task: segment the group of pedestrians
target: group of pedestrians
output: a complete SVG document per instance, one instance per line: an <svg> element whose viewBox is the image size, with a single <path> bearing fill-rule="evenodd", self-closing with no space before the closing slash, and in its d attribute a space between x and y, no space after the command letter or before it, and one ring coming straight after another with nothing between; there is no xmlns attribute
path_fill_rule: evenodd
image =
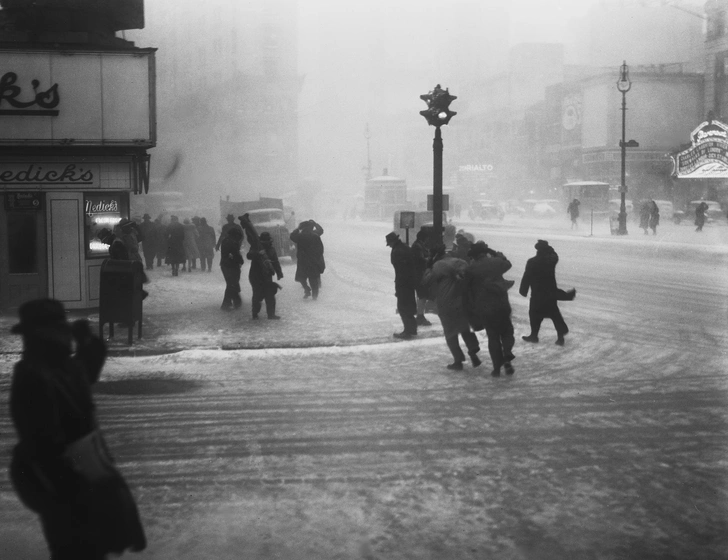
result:
<svg viewBox="0 0 728 560"><path fill-rule="evenodd" d="M460 345L462 339L473 367L478 367L482 362L478 355L480 348L476 332L485 330L488 341L488 349L493 367L491 375L499 377L502 367L508 375L514 374L513 359L514 335L508 291L515 283L502 276L513 267L504 254L491 248L483 241L476 241L464 232L458 232L452 250L446 251L445 245L428 243L432 238L432 228L421 228L412 247L404 243L396 232L391 232L384 237L391 250L390 260L395 272L395 294L398 312L403 324L403 330L392 335L397 339L408 340L418 336L418 326L423 326L424 311L427 300L435 302L447 345L454 360L446 368L453 370L462 370L466 357ZM528 260L518 293L527 298L530 292L529 319L531 332L521 338L528 343L538 343L541 324L546 317L552 320L557 334L556 344L562 346L569 331L558 307L558 301L569 301L575 299L576 289L565 291L557 287L555 275L558 255L546 240L539 240L535 245L536 255Z"/></svg>
<svg viewBox="0 0 728 560"><path fill-rule="evenodd" d="M284 277L271 234L265 231L259 233L249 218L248 213L238 218L240 225L236 224L234 216L229 215L216 246L221 252L221 267L226 284L224 296L221 309L227 311L238 309L242 306L240 279L245 259L242 254L243 240L247 237L250 248L245 257L251 263L248 276L252 290L251 305L252 319L258 319L264 301L268 319L279 320L280 316L276 314L276 293L283 288L278 282ZM325 269L324 248L321 238L325 230L314 220L302 221L289 237L297 246L297 264L295 280L301 284L304 290L304 299L318 299L321 283L320 279Z"/></svg>

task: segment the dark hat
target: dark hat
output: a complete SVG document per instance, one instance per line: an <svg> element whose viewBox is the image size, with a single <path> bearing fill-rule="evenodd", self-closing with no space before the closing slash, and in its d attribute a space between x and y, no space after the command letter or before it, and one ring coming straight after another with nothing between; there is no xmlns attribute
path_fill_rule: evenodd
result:
<svg viewBox="0 0 728 560"><path fill-rule="evenodd" d="M151 219L151 216L147 213L145 213L142 218L143 219Z"/></svg>
<svg viewBox="0 0 728 560"><path fill-rule="evenodd" d="M227 220L233 220L235 219L234 215L230 213L226 217Z"/></svg>
<svg viewBox="0 0 728 560"><path fill-rule="evenodd" d="M178 221L178 216L174 215L170 215L170 220L173 221Z"/></svg>
<svg viewBox="0 0 728 560"><path fill-rule="evenodd" d="M487 254L489 249L488 245L482 241L477 241L471 245L467 253L467 256L473 258L482 254Z"/></svg>
<svg viewBox="0 0 728 560"><path fill-rule="evenodd" d="M201 223L203 224L207 224L207 221L205 217L201 217L200 220Z"/></svg>
<svg viewBox="0 0 728 560"><path fill-rule="evenodd" d="M542 251L547 249L550 248L548 241L542 240L538 240L534 247L538 251Z"/></svg>
<svg viewBox="0 0 728 560"><path fill-rule="evenodd" d="M123 228L124 227L129 225L133 223L130 219L126 218L122 218L119 222L118 225Z"/></svg>
<svg viewBox="0 0 728 560"><path fill-rule="evenodd" d="M11 332L15 334L40 334L51 331L66 331L70 332L70 325L67 321L64 308L61 302L53 299L39 299L26 302L21 305L18 311L20 322L11 328Z"/></svg>
<svg viewBox="0 0 728 560"><path fill-rule="evenodd" d="M400 237L395 231L388 233L385 237L386 243L387 245L395 241L400 239Z"/></svg>
<svg viewBox="0 0 728 560"><path fill-rule="evenodd" d="M269 232L265 231L261 233L260 232L259 239L263 242L267 242L272 241L272 238Z"/></svg>

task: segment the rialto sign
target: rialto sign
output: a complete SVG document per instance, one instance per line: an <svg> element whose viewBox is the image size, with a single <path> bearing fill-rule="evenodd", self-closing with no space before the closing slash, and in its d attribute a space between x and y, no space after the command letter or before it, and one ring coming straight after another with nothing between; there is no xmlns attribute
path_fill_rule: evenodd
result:
<svg viewBox="0 0 728 560"><path fill-rule="evenodd" d="M155 103L155 49L137 49L132 51L78 52L40 51L0 51L0 144L32 146L63 145L152 147L156 144Z"/></svg>
<svg viewBox="0 0 728 560"><path fill-rule="evenodd" d="M679 178L728 178L728 126L718 121L713 120L702 123L691 134L692 146L673 157L674 165L673 175Z"/></svg>

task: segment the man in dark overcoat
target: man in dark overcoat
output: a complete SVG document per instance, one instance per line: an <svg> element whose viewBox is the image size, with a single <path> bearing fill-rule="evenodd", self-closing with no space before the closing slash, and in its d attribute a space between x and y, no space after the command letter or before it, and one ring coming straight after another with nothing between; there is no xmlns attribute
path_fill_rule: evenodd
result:
<svg viewBox="0 0 728 560"><path fill-rule="evenodd" d="M425 317L426 306L428 297L427 290L422 281L427 265L430 254L427 244L431 228L423 227L416 233L416 238L411 247L415 263L416 285L417 307L416 321L418 326L431 326L431 322Z"/></svg>
<svg viewBox="0 0 728 560"><path fill-rule="evenodd" d="M500 376L500 367L504 367L507 374L511 375L515 372L511 362L515 357L512 351L514 344L514 330L511 318L511 308L507 291L515 282L503 279L503 274L511 269L512 265L502 253L495 251L481 240L472 245L469 251L472 262L465 271L463 281L463 290L466 309L472 326L475 331L485 329L488 339L488 348L493 365L492 376Z"/></svg>
<svg viewBox="0 0 728 560"><path fill-rule="evenodd" d="M151 220L151 216L147 213L143 215L143 220L139 227L142 234L142 250L145 263L145 267L148 271L153 269L154 261L157 251L157 246L159 242L158 235L159 232L157 224Z"/></svg>
<svg viewBox="0 0 728 560"><path fill-rule="evenodd" d="M228 311L241 308L242 303L240 282L241 270L244 260L240 251L243 239L243 233L242 228L230 228L228 233L222 241L220 252L221 256L220 266L226 283L226 287L223 301L221 305L221 310Z"/></svg>
<svg viewBox="0 0 728 560"><path fill-rule="evenodd" d="M205 217L201 217L199 220L198 230L199 234L198 244L200 252L201 270L204 271L212 272L212 262L214 257L216 242L216 233L213 227L208 224Z"/></svg>
<svg viewBox="0 0 728 560"><path fill-rule="evenodd" d="M557 254L546 240L538 240L534 247L538 253L527 262L518 293L527 298L530 289L531 293L529 309L529 316L531 331L530 335L521 337L525 341L535 343L539 341L538 336L543 319L548 318L552 320L557 333L556 345L564 346L564 337L569 331L558 306L558 300L573 300L576 293L575 288L566 292L558 288L555 277L555 268L559 259Z"/></svg>
<svg viewBox="0 0 728 560"><path fill-rule="evenodd" d="M396 232L391 232L385 236L386 243L391 249L391 255L390 259L395 272L395 294L397 301L397 310L403 323L403 331L399 333L394 333L394 337L400 339L409 339L417 335L417 322L416 318L417 310L416 294L417 278L415 266L415 261L411 248L404 243Z"/></svg>
<svg viewBox="0 0 728 560"><path fill-rule="evenodd" d="M273 245L273 241L269 232L262 232L259 236L257 243L251 242L251 248L247 255L250 264L249 279L252 290L252 318L257 319L262 306L262 302L265 301L267 317L272 320L281 319L276 313L276 293L281 286L272 279L274 274L278 280L284 278L277 254Z"/></svg>
<svg viewBox="0 0 728 560"><path fill-rule="evenodd" d="M183 226L175 214L170 217L170 223L167 227L166 231L167 239L167 251L166 260L172 267L172 276L179 276L179 264L185 265L186 257L184 247L184 242L185 234Z"/></svg>
<svg viewBox="0 0 728 560"><path fill-rule="evenodd" d="M324 247L321 238L324 232L323 228L313 220L309 220L300 223L298 227L290 234L290 238L297 246L297 265L295 281L301 283L304 290L304 299L311 297L314 301L318 298L321 276L325 270Z"/></svg>

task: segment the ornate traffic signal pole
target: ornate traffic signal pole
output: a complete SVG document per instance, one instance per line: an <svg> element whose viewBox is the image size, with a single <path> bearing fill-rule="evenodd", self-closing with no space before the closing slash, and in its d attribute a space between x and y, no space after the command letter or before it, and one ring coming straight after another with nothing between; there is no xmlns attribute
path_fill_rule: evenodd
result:
<svg viewBox="0 0 728 560"><path fill-rule="evenodd" d="M440 127L449 123L450 119L457 114L449 109L450 103L458 97L450 95L448 89L443 90L439 84L430 92L419 97L427 103L428 109L419 112L427 120L428 124L436 127L433 145L433 220L434 237L433 243L440 246L443 241L443 225L442 221L443 209L443 194L442 190L443 172L442 156L443 152L443 145Z"/></svg>

